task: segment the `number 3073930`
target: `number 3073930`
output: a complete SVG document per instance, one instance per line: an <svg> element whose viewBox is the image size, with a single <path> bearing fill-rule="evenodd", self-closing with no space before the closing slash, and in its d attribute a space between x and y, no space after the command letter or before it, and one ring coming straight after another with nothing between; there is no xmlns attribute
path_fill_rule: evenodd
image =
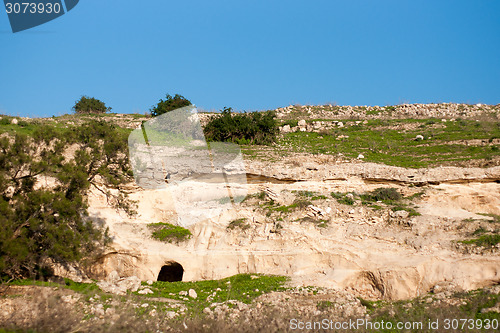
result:
<svg viewBox="0 0 500 333"><path fill-rule="evenodd" d="M33 14L37 13L40 14L44 13L49 14L54 13L58 14L61 10L61 5L58 3L33 3L25 2L21 3L5 3L7 15L12 13L17 14Z"/></svg>

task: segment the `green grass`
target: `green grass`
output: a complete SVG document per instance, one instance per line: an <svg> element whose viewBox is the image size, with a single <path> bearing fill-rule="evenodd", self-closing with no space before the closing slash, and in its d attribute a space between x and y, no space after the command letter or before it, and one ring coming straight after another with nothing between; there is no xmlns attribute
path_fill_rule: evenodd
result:
<svg viewBox="0 0 500 333"><path fill-rule="evenodd" d="M179 226L171 225L173 224L158 222L160 223L154 223L148 224L148 227L152 229L152 237L158 240L171 243L174 242L181 242L189 239L192 235L189 230Z"/></svg>
<svg viewBox="0 0 500 333"><path fill-rule="evenodd" d="M498 155L498 150L493 146L470 146L449 142L462 140L479 139L489 140L495 137L500 137L500 123L496 122L466 120L451 122L439 123L440 128L435 128L424 119L405 119L401 120L371 120L366 124L353 125L353 121L345 120L346 127L330 129L330 135L323 133L298 132L285 134L278 143L279 149L283 153L290 151L306 153L336 155L340 153L349 158L355 159L360 153L365 156L364 161L374 162L403 167L416 168L435 166L445 163L452 163L476 159L490 159ZM423 127L417 129L405 130L394 129L395 125L416 124ZM420 134L427 138L422 141L415 141L415 137ZM346 139L336 140L340 135L350 136Z"/></svg>
<svg viewBox="0 0 500 333"><path fill-rule="evenodd" d="M294 193L298 196L303 198L307 198L309 200L313 200L311 201L318 200L322 200L327 198L327 197L316 192L310 191L297 191L293 190L292 193Z"/></svg>
<svg viewBox="0 0 500 333"><path fill-rule="evenodd" d="M311 201L303 199L297 199L290 205L286 206L270 207L270 210L283 213L289 213L294 210L297 209L303 209L312 204Z"/></svg>
<svg viewBox="0 0 500 333"><path fill-rule="evenodd" d="M459 304L458 306L440 302L431 295L426 295L409 300L391 302L387 301L369 301L360 299L361 304L365 306L370 317L370 322L392 322L394 328L397 322L419 322L423 323L422 329L415 329L409 331L430 332L435 332L426 325L429 321L439 321L441 330L437 331L442 332L444 320L458 318L462 319L479 320L483 324L486 319L493 320L500 320L500 314L496 312L484 312L484 310L495 306L500 300L500 295L486 292L483 290L475 290L475 291L455 293L449 298ZM471 332L489 332L492 330L467 330ZM400 332L396 330L382 330L379 332ZM426 300L431 299L430 303Z"/></svg>
<svg viewBox="0 0 500 333"><path fill-rule="evenodd" d="M491 247L496 246L499 242L500 244L500 235L497 234L493 235L488 234L490 235L483 235L477 238L473 239L459 241L460 243L467 244L473 244L477 246L484 247Z"/></svg>
<svg viewBox="0 0 500 333"><path fill-rule="evenodd" d="M316 307L319 311L323 311L328 309L334 307L334 303L330 301L319 301L316 305Z"/></svg>
<svg viewBox="0 0 500 333"><path fill-rule="evenodd" d="M152 286L148 286L154 293L144 297L161 297L179 300L183 300L188 308L195 314L200 314L204 308L215 302L225 302L229 300L234 300L249 304L257 297L265 293L273 291L281 291L285 290L284 284L290 279L284 276L279 276L256 274L239 274L231 277L219 280L210 280L191 282L154 282ZM187 291L194 288L197 294L196 300L186 296L180 296L178 292ZM188 297L187 302L182 298Z"/></svg>
<svg viewBox="0 0 500 333"><path fill-rule="evenodd" d="M353 193L350 193L354 196L352 198L346 195L349 193L332 192L331 195L332 197L336 199L338 203L348 205L354 205L356 201L355 201L354 197L357 196Z"/></svg>
<svg viewBox="0 0 500 333"><path fill-rule="evenodd" d="M493 218L492 220L487 220L488 222L495 223L500 223L500 215L495 214L491 214L479 213L479 215L487 216Z"/></svg>
<svg viewBox="0 0 500 333"><path fill-rule="evenodd" d="M411 217L415 216L419 216L422 215L413 208L406 206L408 205L403 204L399 204L392 207L393 212L394 211L399 211L403 210L408 212L410 214L407 216Z"/></svg>

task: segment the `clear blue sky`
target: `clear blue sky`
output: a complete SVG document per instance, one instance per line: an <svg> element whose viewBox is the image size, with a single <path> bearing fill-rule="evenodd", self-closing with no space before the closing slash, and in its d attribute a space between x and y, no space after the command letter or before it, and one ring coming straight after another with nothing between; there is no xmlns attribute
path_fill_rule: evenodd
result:
<svg viewBox="0 0 500 333"><path fill-rule="evenodd" d="M202 108L209 110L230 106L237 110L263 110L293 104L390 105L403 103L454 102L500 104L500 0L425 0L265 1L215 0L181 1L82 0L73 10L59 18L36 28L12 34L5 11L0 12L0 113L23 116L48 116L70 113L75 101L83 94L102 99L118 113L145 112L167 93L180 93Z"/></svg>

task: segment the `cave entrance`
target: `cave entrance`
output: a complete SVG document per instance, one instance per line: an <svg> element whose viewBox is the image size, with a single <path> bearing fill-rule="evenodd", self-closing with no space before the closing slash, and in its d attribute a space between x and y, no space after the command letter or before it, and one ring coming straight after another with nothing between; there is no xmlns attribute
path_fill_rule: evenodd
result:
<svg viewBox="0 0 500 333"><path fill-rule="evenodd" d="M182 279L184 271L183 266L178 263L173 261L165 264L161 269L158 276L157 281L164 281L169 282L182 281Z"/></svg>

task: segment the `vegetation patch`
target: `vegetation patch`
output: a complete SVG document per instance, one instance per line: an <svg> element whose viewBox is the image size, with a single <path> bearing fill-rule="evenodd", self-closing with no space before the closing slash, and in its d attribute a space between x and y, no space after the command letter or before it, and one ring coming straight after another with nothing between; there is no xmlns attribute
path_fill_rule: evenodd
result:
<svg viewBox="0 0 500 333"><path fill-rule="evenodd" d="M224 108L221 114L210 119L208 123L204 126L204 133L207 141L230 142L241 144L269 145L275 142L278 132L278 125L274 111L231 114L232 108Z"/></svg>
<svg viewBox="0 0 500 333"><path fill-rule="evenodd" d="M179 300L183 300L185 305L195 314L201 314L204 308L209 306L213 303L221 303L230 300L234 300L249 304L257 297L265 293L273 291L282 291L286 290L285 283L289 281L289 277L257 274L239 274L231 277L219 280L208 280L192 282L154 282L152 286L147 286L154 292L145 297L161 297ZM183 291L187 292L190 289L194 289L198 295L196 299L188 297L187 299L178 293Z"/></svg>
<svg viewBox="0 0 500 333"><path fill-rule="evenodd" d="M239 219L238 219L231 221L227 227L228 230L241 229L242 231L246 230L250 228L250 224L249 224L247 219L245 218L241 218Z"/></svg>
<svg viewBox="0 0 500 333"><path fill-rule="evenodd" d="M465 244L473 244L480 247L493 247L500 243L500 235L496 234L492 235L493 234L489 234L487 235L483 235L477 238L473 239L459 241L460 243Z"/></svg>
<svg viewBox="0 0 500 333"><path fill-rule="evenodd" d="M296 209L303 209L312 204L312 202L308 200L297 198L291 205L285 206L280 206L272 208L270 209L277 212L288 213Z"/></svg>
<svg viewBox="0 0 500 333"><path fill-rule="evenodd" d="M321 133L309 132L299 132L287 133L281 136L276 147L280 154L286 156L291 152L336 155L342 154L344 158L355 159L362 153L365 161L410 168L416 168L463 163L477 159L488 161L497 156L499 146L491 143L487 145L471 145L463 144L464 140L481 139L488 142L494 138L500 137L500 126L498 121L486 121L462 120L436 124L434 119L430 124L428 119L392 119L390 120L368 120L367 124L357 125L351 120L343 120L344 126L325 130ZM421 135L425 140L415 141L417 135Z"/></svg>
<svg viewBox="0 0 500 333"><path fill-rule="evenodd" d="M322 200L327 198L327 197L316 192L310 191L292 191L292 193L294 193L298 196L304 198L306 198L310 200Z"/></svg>
<svg viewBox="0 0 500 333"><path fill-rule="evenodd" d="M333 302L329 301L320 301L316 304L316 308L320 311L324 311L329 309L333 307L334 307L335 304Z"/></svg>
<svg viewBox="0 0 500 333"><path fill-rule="evenodd" d="M188 229L168 223L158 222L160 223L154 223L148 224L148 227L152 229L152 237L158 240L170 243L174 242L178 243L179 242L185 241L192 237L192 233Z"/></svg>
<svg viewBox="0 0 500 333"><path fill-rule="evenodd" d="M408 206L404 204L398 204L392 207L392 211L406 211L410 214L407 216L411 217L416 216L420 216L421 214L413 208Z"/></svg>
<svg viewBox="0 0 500 333"><path fill-rule="evenodd" d="M337 192L333 192L332 191L331 196L336 199L338 203L348 205L354 205L356 201L354 200L355 194L353 193L345 193Z"/></svg>
<svg viewBox="0 0 500 333"><path fill-rule="evenodd" d="M402 199L402 195L398 192L396 188L378 188L367 194L361 196L362 199L370 201L376 201L389 202L398 201Z"/></svg>

